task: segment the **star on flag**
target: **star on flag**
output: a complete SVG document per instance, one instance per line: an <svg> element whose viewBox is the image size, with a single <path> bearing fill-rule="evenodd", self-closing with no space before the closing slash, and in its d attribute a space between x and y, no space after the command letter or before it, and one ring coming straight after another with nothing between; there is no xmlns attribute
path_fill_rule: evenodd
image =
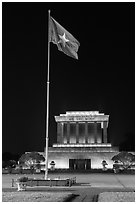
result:
<svg viewBox="0 0 137 204"><path fill-rule="evenodd" d="M58 42L58 43L62 43L65 48L65 46L66 42L70 42L68 41L70 40L66 39L65 32L63 36L59 35L60 39Z"/></svg>

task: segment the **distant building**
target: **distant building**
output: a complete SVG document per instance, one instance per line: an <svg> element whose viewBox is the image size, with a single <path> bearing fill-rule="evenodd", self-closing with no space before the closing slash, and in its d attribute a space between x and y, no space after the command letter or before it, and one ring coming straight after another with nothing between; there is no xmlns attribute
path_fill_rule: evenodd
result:
<svg viewBox="0 0 137 204"><path fill-rule="evenodd" d="M57 123L57 143L50 147L48 153L48 168L50 168L50 165L54 160L56 169L71 169L75 170L79 169L83 170L94 169L102 168L102 160L106 160L108 169L113 167L113 161L110 159L119 152L117 147L112 147L111 143L108 142L108 135L109 115L105 115L96 111L70 111L65 114L61 114L58 116L54 116Z"/></svg>

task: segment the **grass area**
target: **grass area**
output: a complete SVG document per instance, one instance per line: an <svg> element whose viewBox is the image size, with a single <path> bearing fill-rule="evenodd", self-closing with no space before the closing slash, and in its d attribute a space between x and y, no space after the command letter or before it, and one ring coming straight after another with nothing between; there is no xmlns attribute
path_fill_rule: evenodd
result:
<svg viewBox="0 0 137 204"><path fill-rule="evenodd" d="M100 193L98 198L98 202L135 202L135 192L102 192L104 193Z"/></svg>
<svg viewBox="0 0 137 204"><path fill-rule="evenodd" d="M27 191L24 191L20 192L3 192L2 195L2 201L5 202L64 202L72 196L72 194L71 193L63 192L33 192Z"/></svg>

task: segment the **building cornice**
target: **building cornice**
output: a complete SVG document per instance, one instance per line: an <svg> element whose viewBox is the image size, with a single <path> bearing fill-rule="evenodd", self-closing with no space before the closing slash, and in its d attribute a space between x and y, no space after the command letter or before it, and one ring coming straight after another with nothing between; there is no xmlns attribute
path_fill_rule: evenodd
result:
<svg viewBox="0 0 137 204"><path fill-rule="evenodd" d="M57 122L100 122L107 121L107 123L109 119L109 115L99 114L100 113L96 114L82 114L82 113L81 111L79 115L77 111L75 115L73 111L73 114L68 114L68 112L65 114L60 114L60 116L55 116L56 123ZM88 112L91 113L91 112L92 111Z"/></svg>

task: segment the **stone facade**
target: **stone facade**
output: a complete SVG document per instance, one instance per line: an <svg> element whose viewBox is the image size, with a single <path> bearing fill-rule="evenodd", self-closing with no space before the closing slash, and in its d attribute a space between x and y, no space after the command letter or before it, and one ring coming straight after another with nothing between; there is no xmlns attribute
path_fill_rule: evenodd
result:
<svg viewBox="0 0 137 204"><path fill-rule="evenodd" d="M55 168L60 169L71 169L76 170L81 169L86 170L98 168L102 168L102 161L105 160L108 164L107 168L112 168L113 164L112 157L118 153L118 149L116 146L115 148L110 145L112 144L108 142L108 137L107 132L109 121L109 115L105 115L96 111L71 111L64 114L60 114L59 116L55 116L55 120L57 123L57 143L50 147L49 146L48 165L49 169L51 161L55 161Z"/></svg>
<svg viewBox="0 0 137 204"><path fill-rule="evenodd" d="M60 144L107 144L107 131L109 115L100 114L98 111L92 111L86 112L81 111L79 112L66 112L66 114L62 114L59 116L55 116L55 119L57 123L57 143Z"/></svg>

